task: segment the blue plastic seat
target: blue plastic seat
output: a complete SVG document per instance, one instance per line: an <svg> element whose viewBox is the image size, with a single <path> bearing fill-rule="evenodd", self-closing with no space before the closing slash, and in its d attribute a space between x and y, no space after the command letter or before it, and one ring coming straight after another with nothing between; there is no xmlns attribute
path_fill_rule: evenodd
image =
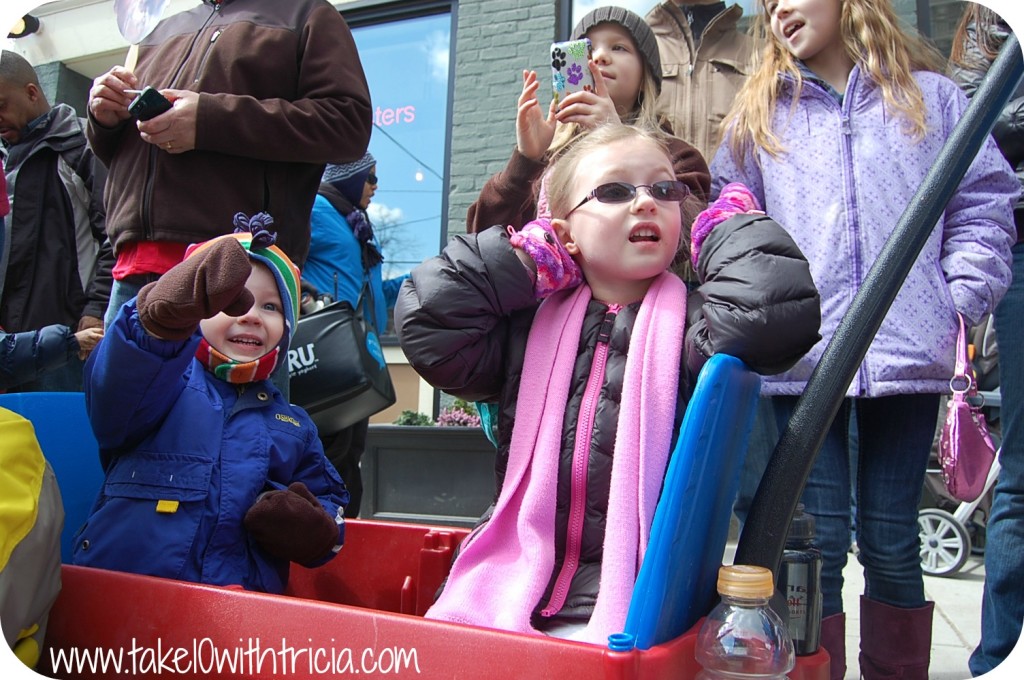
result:
<svg viewBox="0 0 1024 680"><path fill-rule="evenodd" d="M85 409L84 394L79 392L27 392L0 394L0 406L21 415L32 422L41 449L54 471L60 490L65 512L65 522L61 537L62 561L69 562L72 552L72 537L87 517L105 477L99 462L98 449Z"/></svg>
<svg viewBox="0 0 1024 680"><path fill-rule="evenodd" d="M674 639L688 630L712 608L716 597L717 574L724 555L733 504L736 496L760 388L760 377L735 357L720 354L712 356L702 369L682 423L678 440L667 469L664 487L655 512L649 544L635 585L624 632L632 637L636 648L645 649Z"/></svg>

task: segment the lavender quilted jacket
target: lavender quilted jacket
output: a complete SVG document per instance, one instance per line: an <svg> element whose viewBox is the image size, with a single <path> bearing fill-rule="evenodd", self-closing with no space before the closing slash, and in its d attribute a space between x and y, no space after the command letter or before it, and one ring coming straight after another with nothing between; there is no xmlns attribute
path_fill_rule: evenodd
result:
<svg viewBox="0 0 1024 680"><path fill-rule="evenodd" d="M775 159L760 149L737 164L728 147L728 135L711 163L713 196L729 181L744 182L762 202L767 213L785 227L807 257L822 303L821 341L789 372L763 378L762 391L767 395L800 393L884 244L965 108L966 98L952 81L936 73L915 73L926 103L928 133L916 144L901 130L901 121L883 108L880 89L856 67L850 75L842 105L821 87L805 80L797 107L784 97L777 105L773 125L786 151ZM953 368L957 310L972 324L995 307L1010 282L1010 247L1016 238L1011 208L1022 188L990 137L981 149L928 240L880 328L848 390L847 396L873 397L911 393L945 393Z"/></svg>

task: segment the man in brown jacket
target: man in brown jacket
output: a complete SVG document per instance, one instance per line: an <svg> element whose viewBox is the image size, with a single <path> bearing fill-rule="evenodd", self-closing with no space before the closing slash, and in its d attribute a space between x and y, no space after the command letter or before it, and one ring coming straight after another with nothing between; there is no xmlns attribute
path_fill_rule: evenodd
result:
<svg viewBox="0 0 1024 680"><path fill-rule="evenodd" d="M666 117L673 127L674 134L697 147L709 164L717 149L721 138L719 127L750 72L756 44L750 36L738 30L737 25L744 11L737 3L728 7L721 0L665 0L650 11L644 19L656 36L661 56L663 77L661 93L658 100L658 113Z"/></svg>
<svg viewBox="0 0 1024 680"><path fill-rule="evenodd" d="M207 240L230 230L235 212L267 212L274 217L279 246L301 267L309 247L311 209L326 162L352 162L365 154L373 124L368 87L352 35L340 13L325 0L203 0L203 4L162 20L140 43L137 69L118 66L96 79L90 92L88 137L97 156L110 167L106 190L107 232L115 250L114 285L106 320L108 326L119 308L143 286L180 261L188 244ZM135 121L127 109L137 90L151 85L173 103L172 109L147 121Z"/></svg>

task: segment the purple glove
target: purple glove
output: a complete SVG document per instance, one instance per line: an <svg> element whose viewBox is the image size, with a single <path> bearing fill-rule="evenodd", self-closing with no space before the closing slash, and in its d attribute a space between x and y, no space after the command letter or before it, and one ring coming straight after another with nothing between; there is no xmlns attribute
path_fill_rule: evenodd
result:
<svg viewBox="0 0 1024 680"><path fill-rule="evenodd" d="M714 227L737 214L763 214L757 200L746 186L740 183L730 183L724 186L718 198L696 217L693 223L691 231L691 263L696 268L702 243Z"/></svg>
<svg viewBox="0 0 1024 680"><path fill-rule="evenodd" d="M275 490L262 494L246 513L243 522L245 528L265 551L276 557L302 564L311 564L327 556L339 542L339 529L335 519L330 516L316 498L302 482L294 482L285 490Z"/></svg>
<svg viewBox="0 0 1024 680"><path fill-rule="evenodd" d="M511 245L521 249L531 256L537 267L537 275L534 292L537 299L542 299L557 291L574 287L580 285L583 280L582 273L578 265L560 241L549 220L545 218L539 218L526 224L518 232L509 225L508 230Z"/></svg>

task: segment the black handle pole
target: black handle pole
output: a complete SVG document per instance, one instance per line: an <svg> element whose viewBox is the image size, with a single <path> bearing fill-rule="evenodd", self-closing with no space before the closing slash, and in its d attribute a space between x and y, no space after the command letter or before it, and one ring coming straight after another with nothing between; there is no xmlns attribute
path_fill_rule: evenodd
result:
<svg viewBox="0 0 1024 680"><path fill-rule="evenodd" d="M768 567L777 575L789 524L815 459L830 426L878 328L932 230L1005 105L1024 74L1024 60L1017 37L1011 34L906 210L901 217L814 370L775 449L755 495L737 549L734 563Z"/></svg>

